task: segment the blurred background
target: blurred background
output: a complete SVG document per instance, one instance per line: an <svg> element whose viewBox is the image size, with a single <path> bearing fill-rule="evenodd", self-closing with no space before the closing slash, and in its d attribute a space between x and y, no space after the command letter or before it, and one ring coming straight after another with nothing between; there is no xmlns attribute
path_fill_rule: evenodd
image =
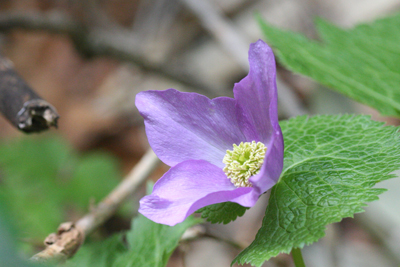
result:
<svg viewBox="0 0 400 267"><path fill-rule="evenodd" d="M0 116L0 195L1 205L15 229L19 250L29 256L41 249L44 238L62 222L79 219L93 205L110 192L135 164L149 147L144 130L143 122L134 104L135 96L140 91L173 88L183 91L194 91L211 97L232 95L233 82L237 82L247 74L247 53L249 44L263 37L254 17L257 12L268 22L283 28L301 32L311 38L316 38L313 20L317 17L322 17L342 27L349 27L397 12L400 8L400 0L201 0L0 0L0 52L13 62L17 71L38 94L55 106L60 115L59 128L42 134L24 135L11 126L4 118ZM397 204L400 200L400 184L395 178L378 186L390 188L389 192L382 194L381 201L373 203L367 208L367 212L327 227L327 237L304 249L304 256L307 266L400 266L400 210ZM218 239L232 240L241 246L249 245L260 226L268 197L263 196L264 201L260 201L240 219L227 225L206 225L207 232L217 238L202 238L179 247L172 257L168 266L203 267L228 266L240 250ZM399 120L379 116L377 112L321 86L307 78L290 72L278 64L279 115L281 119L304 114L364 113L393 125L399 125ZM144 186L126 205L90 238L98 239L129 228L131 217L137 213L138 201L145 193ZM280 255L262 266L293 266L289 255ZM156 181L168 168L162 164L149 178Z"/></svg>

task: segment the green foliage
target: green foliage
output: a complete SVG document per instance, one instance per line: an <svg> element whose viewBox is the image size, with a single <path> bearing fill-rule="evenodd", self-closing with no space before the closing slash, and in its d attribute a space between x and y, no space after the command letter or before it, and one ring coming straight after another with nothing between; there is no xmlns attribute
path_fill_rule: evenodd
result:
<svg viewBox="0 0 400 267"><path fill-rule="evenodd" d="M114 188L118 182L119 176L115 162L111 157L102 153L92 153L85 156L79 157L64 143L58 139L52 138L25 138L15 142L0 145L0 172L1 176L0 191L0 200L7 205L19 231L21 238L27 238L41 242L45 236L57 229L58 225L65 220L64 216L67 210L71 211L70 207L75 207L74 212L85 213L88 209L91 198L98 201Z"/></svg>
<svg viewBox="0 0 400 267"><path fill-rule="evenodd" d="M4 209L3 203L0 203L0 257L1 261L0 262L0 266L25 267L39 267L39 264L35 264L22 260L19 254L16 250L15 242L16 238L15 230L13 229L12 224L8 221L9 217L7 212Z"/></svg>
<svg viewBox="0 0 400 267"><path fill-rule="evenodd" d="M155 223L140 214L132 223L132 230L127 234L127 239L129 246L129 252L118 258L113 267L161 267L166 266L168 260L172 253L178 245L179 240L185 230L201 221L190 216L183 222L172 227Z"/></svg>
<svg viewBox="0 0 400 267"><path fill-rule="evenodd" d="M400 117L400 67L400 50L399 46L400 38L400 15L379 20L371 24L360 25L352 29L346 30L337 27L322 20L317 20L317 29L320 35L321 42L310 40L302 35L279 29L267 24L260 18L258 18L267 40L274 48L279 61L292 71L308 76L325 85L353 99L376 109L384 115Z"/></svg>
<svg viewBox="0 0 400 267"><path fill-rule="evenodd" d="M79 206L82 210L86 210L88 206L88 200L92 199L98 202L110 192L113 190L117 183L121 178L117 168L117 160L108 154L96 152L98 153L91 153L78 158L73 173L73 175L68 185L68 198L73 200L74 204Z"/></svg>
<svg viewBox="0 0 400 267"><path fill-rule="evenodd" d="M305 116L297 117L281 123L285 143L284 164L284 169L279 181L272 189L262 226L252 244L237 256L235 262L242 264L249 263L260 267L264 261L281 253L289 253L292 248L301 248L316 241L324 235L326 225L334 222L338 222L346 217L352 217L354 213L362 212L366 202L376 200L383 189L372 188L377 182L394 177L393 171L400 169L400 142L398 128L390 126L383 127L383 123L370 120L369 116L330 116L324 115L309 118Z"/></svg>
<svg viewBox="0 0 400 267"><path fill-rule="evenodd" d="M212 223L221 223L226 224L232 221L236 220L237 217L242 217L248 208L232 202L226 202L222 203L219 203L207 206L200 209L195 212L201 213L201 217Z"/></svg>
<svg viewBox="0 0 400 267"><path fill-rule="evenodd" d="M162 267L166 265L172 253L178 245L179 240L185 230L201 221L192 217L188 217L185 221L172 227L155 223L140 215L132 221L132 227L127 236L127 248L123 243L120 235L116 235L102 242L84 245L74 258L68 262L67 266L74 267L108 266L119 267Z"/></svg>
<svg viewBox="0 0 400 267"><path fill-rule="evenodd" d="M114 263L117 258L127 252L128 250L123 241L122 236L123 235L117 234L103 241L99 242L94 242L83 245L72 259L67 262L66 267L90 267L94 266L99 267L111 267Z"/></svg>

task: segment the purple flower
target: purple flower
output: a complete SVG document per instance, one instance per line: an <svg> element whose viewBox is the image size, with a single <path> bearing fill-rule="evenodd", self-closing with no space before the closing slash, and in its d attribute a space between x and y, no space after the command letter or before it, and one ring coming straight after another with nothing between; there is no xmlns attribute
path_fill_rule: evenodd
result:
<svg viewBox="0 0 400 267"><path fill-rule="evenodd" d="M248 75L234 86L234 98L222 97L211 99L196 93L183 93L173 89L162 91L149 91L138 93L135 104L144 118L148 140L153 150L162 161L172 167L155 183L152 194L141 199L139 212L155 222L172 226L182 221L188 216L200 208L213 204L230 201L246 207L253 206L261 194L271 188L278 180L283 168L283 137L278 121L276 77L275 59L271 48L261 40L250 45L249 56L250 71Z"/></svg>

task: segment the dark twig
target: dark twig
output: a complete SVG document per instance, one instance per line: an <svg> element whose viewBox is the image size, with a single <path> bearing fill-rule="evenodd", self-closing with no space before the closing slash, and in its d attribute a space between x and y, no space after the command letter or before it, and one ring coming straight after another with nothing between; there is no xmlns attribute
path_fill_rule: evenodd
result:
<svg viewBox="0 0 400 267"><path fill-rule="evenodd" d="M0 112L17 128L27 133L34 132L39 132L47 129L52 126L57 127L57 121L59 116L55 108L36 94L14 70L12 62L0 55Z"/></svg>
<svg viewBox="0 0 400 267"><path fill-rule="evenodd" d="M227 244L233 248L240 250L246 249L247 245L217 235L207 232L205 225L196 225L192 227L191 227L185 231L180 240L181 241L191 241L199 239L204 237L213 239Z"/></svg>

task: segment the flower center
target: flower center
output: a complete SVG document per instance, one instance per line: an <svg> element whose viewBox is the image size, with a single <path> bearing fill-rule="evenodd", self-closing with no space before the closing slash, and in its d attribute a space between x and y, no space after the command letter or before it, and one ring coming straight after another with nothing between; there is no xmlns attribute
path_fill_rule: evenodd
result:
<svg viewBox="0 0 400 267"><path fill-rule="evenodd" d="M259 172L265 157L266 152L267 148L263 143L259 142L251 141L253 142L241 142L239 145L233 144L233 150L227 150L227 152L223 159L223 161L226 165L223 170L231 181L236 187L252 187L252 185L249 181L249 178Z"/></svg>

